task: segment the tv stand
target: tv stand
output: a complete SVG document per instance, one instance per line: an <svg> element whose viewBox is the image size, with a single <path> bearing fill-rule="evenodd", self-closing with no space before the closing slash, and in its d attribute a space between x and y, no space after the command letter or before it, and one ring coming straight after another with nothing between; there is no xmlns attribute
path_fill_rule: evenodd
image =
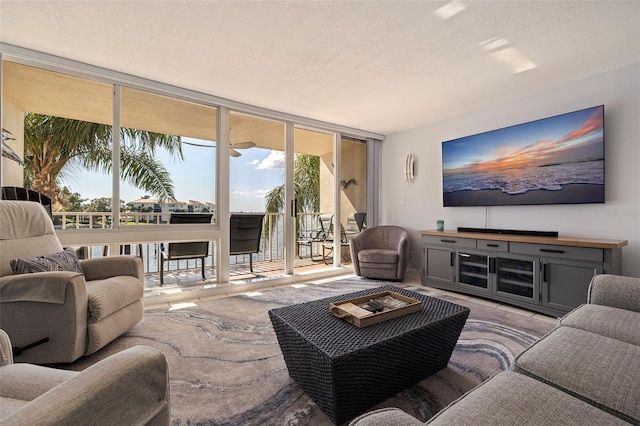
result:
<svg viewBox="0 0 640 426"><path fill-rule="evenodd" d="M564 238L533 235L506 234L475 232L437 231L420 231L423 249L422 273L421 280L423 285L482 297L514 305L545 314L560 317L586 301L588 289L592 277L597 274L621 274L621 248L629 243L625 240L610 240L579 238Z"/></svg>

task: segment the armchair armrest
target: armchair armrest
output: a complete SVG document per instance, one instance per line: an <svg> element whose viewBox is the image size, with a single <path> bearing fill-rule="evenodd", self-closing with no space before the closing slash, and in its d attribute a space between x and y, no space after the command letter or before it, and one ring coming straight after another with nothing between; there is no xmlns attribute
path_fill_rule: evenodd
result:
<svg viewBox="0 0 640 426"><path fill-rule="evenodd" d="M44 363L72 362L85 352L88 302L85 278L82 274L70 272L43 272L37 273L0 277L0 328L4 329L11 339L11 344L21 350L13 354L18 362ZM44 344L33 345L40 342Z"/></svg>
<svg viewBox="0 0 640 426"><path fill-rule="evenodd" d="M41 425L86 424L90 413L92 425L131 424L142 425L150 423L168 425L170 421L168 368L165 357L160 351L146 346L136 346L110 356L86 369L28 403L3 420L4 425L14 425L37 424Z"/></svg>
<svg viewBox="0 0 640 426"><path fill-rule="evenodd" d="M410 255L410 245L409 238L405 237L401 237L398 244L399 262L398 275L398 279L401 279L405 272L408 266Z"/></svg>
<svg viewBox="0 0 640 426"><path fill-rule="evenodd" d="M596 275L592 280L589 287L588 296L588 303L602 305L634 311L640 312L640 278L604 274L600 275Z"/></svg>
<svg viewBox="0 0 640 426"><path fill-rule="evenodd" d="M110 278L116 276L129 275L137 278L143 282L144 280L144 272L141 258L129 255L112 256L95 258L79 261L87 281L90 281Z"/></svg>
<svg viewBox="0 0 640 426"><path fill-rule="evenodd" d="M65 295L68 285L75 287L85 293L85 280L82 274L73 272L67 272L58 271L54 272L41 272L28 274L12 275L0 277L0 303L23 302L33 302L63 304L65 303Z"/></svg>

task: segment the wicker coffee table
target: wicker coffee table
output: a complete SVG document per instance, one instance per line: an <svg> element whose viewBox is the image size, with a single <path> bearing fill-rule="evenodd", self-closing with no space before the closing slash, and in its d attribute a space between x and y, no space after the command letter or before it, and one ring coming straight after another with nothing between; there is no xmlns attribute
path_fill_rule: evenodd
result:
<svg viewBox="0 0 640 426"><path fill-rule="evenodd" d="M345 422L446 367L469 313L468 308L393 286L384 286L377 288L270 310L269 314L290 375L332 421L338 425ZM362 328L357 327L333 316L329 311L329 303L385 291L395 292L423 301L421 311Z"/></svg>

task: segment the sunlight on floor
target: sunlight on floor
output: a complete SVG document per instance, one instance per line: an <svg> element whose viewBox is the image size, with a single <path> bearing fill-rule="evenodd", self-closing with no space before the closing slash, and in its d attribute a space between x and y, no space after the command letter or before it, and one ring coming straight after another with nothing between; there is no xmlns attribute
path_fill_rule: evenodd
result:
<svg viewBox="0 0 640 426"><path fill-rule="evenodd" d="M197 306L197 304L192 302L188 302L184 303L181 303L171 304L171 306L168 310L173 311Z"/></svg>

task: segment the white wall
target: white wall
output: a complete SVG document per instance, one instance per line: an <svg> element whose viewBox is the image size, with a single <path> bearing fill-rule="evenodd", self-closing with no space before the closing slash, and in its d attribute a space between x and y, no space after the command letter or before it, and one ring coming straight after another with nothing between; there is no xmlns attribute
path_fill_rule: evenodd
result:
<svg viewBox="0 0 640 426"><path fill-rule="evenodd" d="M410 231L414 265L420 268L419 230L435 229L436 219L444 219L446 230L455 230L458 226L553 231L558 231L561 237L587 237L628 240L629 244L622 249L622 274L640 277L640 62L530 95L517 100L411 130L389 135L382 144L381 191L381 223L402 225ZM441 141L462 137L602 104L605 106L605 204L570 205L473 207L443 208L442 203ZM403 175L406 155L412 152L416 158L416 179L413 185L407 184Z"/></svg>

